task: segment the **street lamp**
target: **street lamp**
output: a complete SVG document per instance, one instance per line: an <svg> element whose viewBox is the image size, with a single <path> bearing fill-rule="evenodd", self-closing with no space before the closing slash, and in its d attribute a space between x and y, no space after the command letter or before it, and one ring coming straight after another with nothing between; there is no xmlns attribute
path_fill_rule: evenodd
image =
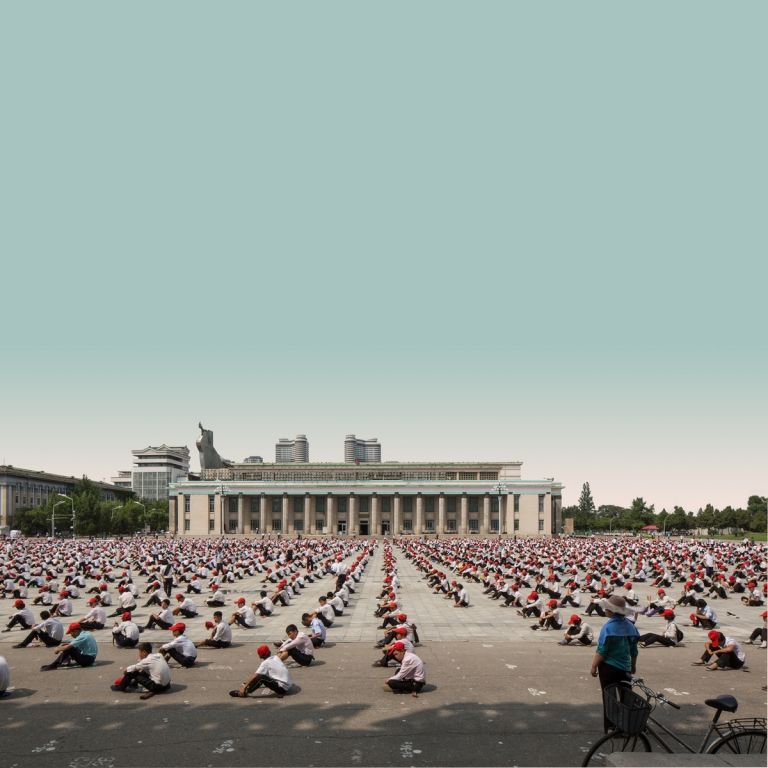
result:
<svg viewBox="0 0 768 768"><path fill-rule="evenodd" d="M54 538L55 536L55 513L56 507L62 504L66 503L64 500L57 502L53 505L51 517L51 537Z"/></svg>
<svg viewBox="0 0 768 768"><path fill-rule="evenodd" d="M74 504L72 497L62 493L58 493L57 495L70 501L72 509L72 532L73 540L75 537L75 530L76 518Z"/></svg>
<svg viewBox="0 0 768 768"><path fill-rule="evenodd" d="M503 495L506 495L508 491L507 486L500 482L496 485L495 489L498 495L499 528L502 532L506 533L506 526L502 524L501 515L502 517L502 499ZM514 535L514 520L513 522L513 537Z"/></svg>

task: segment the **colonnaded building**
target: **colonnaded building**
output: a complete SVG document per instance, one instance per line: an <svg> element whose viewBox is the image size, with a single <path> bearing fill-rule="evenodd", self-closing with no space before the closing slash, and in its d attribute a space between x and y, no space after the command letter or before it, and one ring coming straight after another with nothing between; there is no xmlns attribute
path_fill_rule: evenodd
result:
<svg viewBox="0 0 768 768"><path fill-rule="evenodd" d="M174 534L195 536L233 534L286 534L291 535L344 534L366 536L442 534L451 535L550 535L562 532L562 485L549 478L538 480L521 479L521 462L435 463L386 463L352 466L348 463L263 464L243 463L217 469L202 469L201 479L172 483L169 487L169 531Z"/></svg>

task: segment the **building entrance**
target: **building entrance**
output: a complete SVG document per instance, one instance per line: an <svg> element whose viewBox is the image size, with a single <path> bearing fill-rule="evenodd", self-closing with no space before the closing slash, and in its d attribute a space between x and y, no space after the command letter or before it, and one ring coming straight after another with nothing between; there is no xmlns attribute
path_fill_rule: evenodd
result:
<svg viewBox="0 0 768 768"><path fill-rule="evenodd" d="M369 520L359 520L359 534L362 536L367 536L369 533Z"/></svg>
<svg viewBox="0 0 768 768"><path fill-rule="evenodd" d="M390 534L390 521L386 520L381 522L381 535L382 535L386 536Z"/></svg>

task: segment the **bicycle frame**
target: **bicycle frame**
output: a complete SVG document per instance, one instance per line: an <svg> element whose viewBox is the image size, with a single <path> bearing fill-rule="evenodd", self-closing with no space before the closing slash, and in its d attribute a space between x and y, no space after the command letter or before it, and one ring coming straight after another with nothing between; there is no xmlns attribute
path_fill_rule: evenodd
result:
<svg viewBox="0 0 768 768"><path fill-rule="evenodd" d="M648 721L665 733L688 752L694 754L703 754L706 747L715 728L715 721L711 722L699 748L695 750L668 728L653 717L649 716ZM655 730L648 725L645 730L646 735L653 738L659 744L669 753L673 753L674 751Z"/></svg>

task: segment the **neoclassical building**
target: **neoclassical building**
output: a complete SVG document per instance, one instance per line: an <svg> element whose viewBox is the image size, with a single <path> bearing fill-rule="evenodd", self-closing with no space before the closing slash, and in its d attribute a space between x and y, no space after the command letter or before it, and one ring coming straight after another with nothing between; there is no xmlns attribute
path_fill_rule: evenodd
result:
<svg viewBox="0 0 768 768"><path fill-rule="evenodd" d="M440 534L451 535L549 535L562 532L562 485L549 478L538 480L521 479L521 462L433 463L386 463L352 466L348 463L266 464L243 463L222 469L203 469L200 480L175 482L169 486L169 531L174 534L194 536L233 534L343 534L368 536Z"/></svg>

